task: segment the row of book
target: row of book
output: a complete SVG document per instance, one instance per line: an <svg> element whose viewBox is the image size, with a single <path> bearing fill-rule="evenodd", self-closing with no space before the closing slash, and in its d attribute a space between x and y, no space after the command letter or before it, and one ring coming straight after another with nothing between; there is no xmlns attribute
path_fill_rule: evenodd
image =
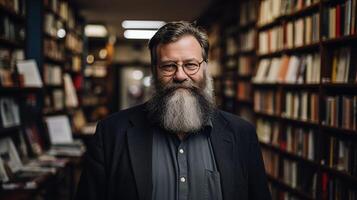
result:
<svg viewBox="0 0 357 200"><path fill-rule="evenodd" d="M254 50L256 45L255 46L256 37L255 39L256 34L256 30L255 29L251 29L245 32L241 32L239 35L239 50L242 51L250 51Z"/></svg>
<svg viewBox="0 0 357 200"><path fill-rule="evenodd" d="M38 126L33 123L27 124L24 130L20 130L15 134L10 137L4 137L0 139L0 174L1 190L28 189L37 189L40 185L42 183L51 176L54 176L58 171L66 166L70 161L64 157L73 156L81 156L85 150L82 143L73 140L68 118L65 116L52 116L45 118L46 123L46 127L48 127L48 136L50 144L50 148L45 148L45 144L44 137L40 134Z"/></svg>
<svg viewBox="0 0 357 200"><path fill-rule="evenodd" d="M286 92L285 95L285 103L283 106L282 116L291 119L296 119L304 121L310 121L308 122L318 123L319 119L319 95L315 93L302 92L300 91L298 92Z"/></svg>
<svg viewBox="0 0 357 200"><path fill-rule="evenodd" d="M44 32L53 37L63 38L65 35L64 33L65 27L64 23L56 18L53 14L54 13L47 12L46 14L45 12L43 26ZM61 30L63 33L60 33Z"/></svg>
<svg viewBox="0 0 357 200"><path fill-rule="evenodd" d="M25 27L21 24L18 23L13 20L8 16L3 13L0 13L0 39L3 39L13 41L20 42L24 41L25 35Z"/></svg>
<svg viewBox="0 0 357 200"><path fill-rule="evenodd" d="M81 53L83 50L83 43L81 38L77 36L78 35L73 32L69 32L66 36L65 44L67 48L76 53Z"/></svg>
<svg viewBox="0 0 357 200"><path fill-rule="evenodd" d="M65 56L65 49L63 44L60 44L56 41L51 39L45 38L44 41L44 55L52 59L60 61L64 60Z"/></svg>
<svg viewBox="0 0 357 200"><path fill-rule="evenodd" d="M43 75L44 83L49 86L61 86L62 84L62 70L61 66L57 65L49 64L45 63L47 64L44 64L44 70Z"/></svg>
<svg viewBox="0 0 357 200"><path fill-rule="evenodd" d="M238 60L238 75L245 76L249 76L253 74L255 64L255 60L253 56L240 56Z"/></svg>
<svg viewBox="0 0 357 200"><path fill-rule="evenodd" d="M256 112L263 113L271 115L276 115L280 114L281 110L281 92L277 91L267 90L254 90L254 111Z"/></svg>
<svg viewBox="0 0 357 200"><path fill-rule="evenodd" d="M318 178L316 170L305 164L297 161L288 159L280 156L276 153L269 150L263 148L262 151L263 158L267 173L271 176L281 181L285 184L294 189L298 189L300 191L307 194L312 197L316 196L317 186L317 178Z"/></svg>
<svg viewBox="0 0 357 200"><path fill-rule="evenodd" d="M14 74L17 61L25 59L24 58L24 51L19 49L20 50L13 50L11 51L10 49L0 48L0 87L9 87L18 86L19 82L19 77Z"/></svg>
<svg viewBox="0 0 357 200"><path fill-rule="evenodd" d="M45 97L44 113L49 113L57 111L61 111L63 110L65 106L64 102L65 100L64 91L61 89L53 89L53 90L47 93Z"/></svg>
<svg viewBox="0 0 357 200"><path fill-rule="evenodd" d="M353 82L357 81L356 77L353 76L353 71L355 70L351 64L351 48L347 47L343 48L341 48L334 51L333 54L331 64L332 62L331 78L324 78L328 80L328 82L337 83L342 83Z"/></svg>
<svg viewBox="0 0 357 200"><path fill-rule="evenodd" d="M284 23L283 25L279 25L267 30L261 31L259 34L259 44L258 53L263 54L272 53L280 50L293 48L311 44L319 42L320 30L319 26L320 22L320 17L318 13L315 14Z"/></svg>
<svg viewBox="0 0 357 200"><path fill-rule="evenodd" d="M297 0L299 1L293 0L263 0L260 5L259 14L258 24L260 25L264 25L272 22L276 19L282 16L291 14L297 12L306 8L319 2L319 0Z"/></svg>
<svg viewBox="0 0 357 200"><path fill-rule="evenodd" d="M226 54L231 56L235 54L238 50L238 48L234 37L230 36L232 37L228 37L226 40Z"/></svg>
<svg viewBox="0 0 357 200"><path fill-rule="evenodd" d="M257 131L258 137L260 142L271 145L277 147L282 150L304 158L310 160L316 160L317 158L318 147L317 142L317 137L316 130L308 128L299 127L295 127L290 125L282 126L280 130L279 122L268 120L261 118L257 118Z"/></svg>
<svg viewBox="0 0 357 200"><path fill-rule="evenodd" d="M0 0L0 6L1 6L20 15L24 16L26 11L25 7L26 5L26 0Z"/></svg>
<svg viewBox="0 0 357 200"><path fill-rule="evenodd" d="M20 125L20 115L19 106L15 99L7 97L1 97L0 100L0 105L1 123L1 127L6 128L7 128Z"/></svg>
<svg viewBox="0 0 357 200"><path fill-rule="evenodd" d="M320 73L321 69L320 64L320 56L319 52L314 54L310 54L298 56L294 55L291 56L285 55L281 57L275 57L271 59L264 59L260 60L256 74L253 78L253 82L258 83L294 83L298 84L309 83L320 83Z"/></svg>
<svg viewBox="0 0 357 200"><path fill-rule="evenodd" d="M325 119L324 124L329 126L342 128L352 130L357 130L357 96L327 96L325 100L325 104L326 108L325 112Z"/></svg>
<svg viewBox="0 0 357 200"><path fill-rule="evenodd" d="M341 37L342 36L352 35L356 33L357 19L356 20L357 0L345 0L347 1L342 1L336 5L331 7L327 7L327 8L323 10L323 37L324 39Z"/></svg>
<svg viewBox="0 0 357 200"><path fill-rule="evenodd" d="M246 25L250 23L254 23L257 19L257 14L256 16L257 8L257 0L251 0L249 1L245 1L241 2L239 10L239 25L242 26Z"/></svg>
<svg viewBox="0 0 357 200"><path fill-rule="evenodd" d="M332 199L355 200L357 197L357 191L354 185L352 185L349 183L343 180L337 178L333 176L326 173L322 173L321 184L322 184L321 199Z"/></svg>
<svg viewBox="0 0 357 200"><path fill-rule="evenodd" d="M241 101L250 101L252 97L251 98L252 90L251 83L250 83L246 81L239 81L237 85L237 99Z"/></svg>
<svg viewBox="0 0 357 200"><path fill-rule="evenodd" d="M353 143L353 142L349 140L349 141L339 139L335 137L328 137L324 143L324 149L323 153L322 162L328 167L337 169L337 170L346 172L354 176L357 175L357 148Z"/></svg>
<svg viewBox="0 0 357 200"><path fill-rule="evenodd" d="M76 72L80 72L82 68L82 59L80 55L72 55L66 58L70 59L70 62L67 62L65 66L65 68L69 70L70 71Z"/></svg>

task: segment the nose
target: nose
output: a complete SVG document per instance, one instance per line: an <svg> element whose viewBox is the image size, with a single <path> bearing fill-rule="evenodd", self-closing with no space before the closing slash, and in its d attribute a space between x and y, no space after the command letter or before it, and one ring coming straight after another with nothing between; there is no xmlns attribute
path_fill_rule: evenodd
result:
<svg viewBox="0 0 357 200"><path fill-rule="evenodd" d="M175 82L179 82L180 83L185 81L189 78L188 77L184 70L183 69L182 65L178 66L176 73L175 73L173 78Z"/></svg>

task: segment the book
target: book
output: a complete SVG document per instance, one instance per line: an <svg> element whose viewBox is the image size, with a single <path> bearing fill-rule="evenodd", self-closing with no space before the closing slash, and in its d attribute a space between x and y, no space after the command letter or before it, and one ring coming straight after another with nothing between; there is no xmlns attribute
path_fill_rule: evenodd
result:
<svg viewBox="0 0 357 200"><path fill-rule="evenodd" d="M24 76L24 81L23 85L26 87L42 87L43 85L38 68L36 61L31 59L32 60L28 60L20 61L17 63L17 68L18 72Z"/></svg>
<svg viewBox="0 0 357 200"><path fill-rule="evenodd" d="M65 73L63 79L64 77L65 95L66 95L65 102L66 107L69 107L74 108L78 106L79 105L78 100L77 94L74 86L72 80L71 76L69 74Z"/></svg>
<svg viewBox="0 0 357 200"><path fill-rule="evenodd" d="M1 97L3 98L0 98L0 107L1 119L1 123L2 127L7 128L14 126L20 125L20 112L18 104L16 103L14 99L5 97Z"/></svg>

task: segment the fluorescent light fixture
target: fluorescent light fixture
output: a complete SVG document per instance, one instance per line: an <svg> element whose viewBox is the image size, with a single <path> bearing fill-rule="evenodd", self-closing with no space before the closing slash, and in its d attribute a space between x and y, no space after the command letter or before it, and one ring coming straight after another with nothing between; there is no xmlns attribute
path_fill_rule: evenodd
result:
<svg viewBox="0 0 357 200"><path fill-rule="evenodd" d="M88 37L106 37L108 34L108 32L105 26L104 25L90 24L85 26L85 35Z"/></svg>
<svg viewBox="0 0 357 200"><path fill-rule="evenodd" d="M122 27L126 29L157 29L164 25L166 23L163 21L158 21L140 20L124 20L122 23Z"/></svg>
<svg viewBox="0 0 357 200"><path fill-rule="evenodd" d="M128 39L149 39L158 31L156 30L127 30L125 31L124 32L124 37Z"/></svg>

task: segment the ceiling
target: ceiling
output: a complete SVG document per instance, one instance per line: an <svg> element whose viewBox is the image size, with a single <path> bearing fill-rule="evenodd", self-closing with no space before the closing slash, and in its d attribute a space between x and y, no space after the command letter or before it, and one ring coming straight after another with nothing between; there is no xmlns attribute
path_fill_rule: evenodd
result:
<svg viewBox="0 0 357 200"><path fill-rule="evenodd" d="M123 38L123 31L121 24L123 20L155 20L170 21L185 20L192 21L198 18L209 6L214 0L152 0L148 1L142 0L77 0L77 2L80 7L82 16L89 22L93 22L104 23L108 27L110 34L116 35L120 38Z"/></svg>

